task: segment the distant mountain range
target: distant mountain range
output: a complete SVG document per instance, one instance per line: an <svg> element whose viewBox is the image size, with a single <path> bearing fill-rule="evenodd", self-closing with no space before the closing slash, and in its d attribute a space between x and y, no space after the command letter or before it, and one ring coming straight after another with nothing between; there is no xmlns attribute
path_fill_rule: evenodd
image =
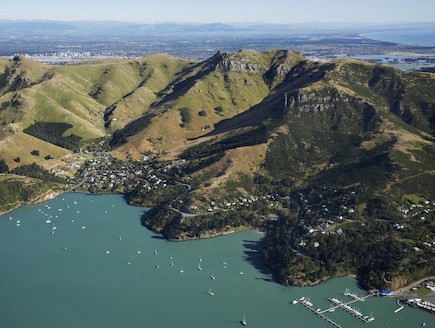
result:
<svg viewBox="0 0 435 328"><path fill-rule="evenodd" d="M35 162L47 168L51 159L63 159L72 153L105 140L113 156L123 160L135 160L155 155L161 163L172 163L163 173L176 183L189 184L189 192L181 191L164 195L138 189L128 193L130 203L155 207L144 220L145 225L171 239L182 239L209 236L249 226L261 226L282 216L279 231L269 226L270 247L265 255L266 261L278 274L280 280L295 283L314 282L339 273L360 272L367 287L382 286L382 279L369 282L367 276L377 270L361 260L363 267L347 258L339 258L328 264L317 257L315 249L306 252L297 245L288 244L289 239L305 242L316 241L307 226L320 233L320 227L329 233L325 225L334 227L332 232L357 233L364 223L367 229L382 230L384 238L405 249L423 243L410 227L406 235L391 227L397 223L412 226L410 219L399 214L401 206L435 199L435 147L435 74L399 71L389 67L348 60L319 63L308 60L300 53L281 50L261 52L242 50L236 53L218 53L204 61L185 60L165 55L154 55L132 60L103 60L63 66L47 66L18 57L0 60L0 158L11 170ZM400 276L405 281L411 274L405 274L404 263L410 260L409 253L387 268L392 275L384 278L392 281ZM417 259L411 256L427 273L431 251ZM292 262L297 252L311 257L313 262ZM291 264L310 274L303 277L292 271ZM287 243L287 249L276 248L279 237ZM433 209L428 209L427 218L433 222ZM237 210L230 210L233 203L243 205ZM433 237L433 227L426 232ZM338 214L345 208L347 215ZM192 216L181 216L189 211Z"/></svg>
<svg viewBox="0 0 435 328"><path fill-rule="evenodd" d="M435 27L434 23L402 24L372 24L368 26L366 24L330 23L277 24L255 23L240 23L236 24L208 23L201 24L197 23L161 23L153 24L111 21L66 21L36 20L32 21L22 20L0 20L0 36L78 36L82 35L95 36L119 36L130 37L145 36L150 34L189 33L234 33L238 34L249 33L255 33L259 34L270 33L276 34L283 33L298 33L304 35L323 34L350 33L354 34L390 30L419 29L430 29Z"/></svg>

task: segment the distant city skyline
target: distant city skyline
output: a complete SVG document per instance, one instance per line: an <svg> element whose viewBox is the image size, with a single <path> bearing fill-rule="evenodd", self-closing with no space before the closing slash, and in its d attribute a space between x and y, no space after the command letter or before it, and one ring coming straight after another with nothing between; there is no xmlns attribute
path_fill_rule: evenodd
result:
<svg viewBox="0 0 435 328"><path fill-rule="evenodd" d="M106 0L102 1L88 0L78 0L63 2L56 0L22 0L17 3L12 1L4 2L1 7L0 19L25 20L60 20L67 21L88 20L99 21L104 20L147 23L179 22L190 23L242 23L246 22L279 23L285 24L318 22L323 23L381 23L420 22L435 22L435 0L420 0L416 1L402 0L353 0L349 1L337 0L252 0L248 1L228 0L162 0L158 1L138 0Z"/></svg>

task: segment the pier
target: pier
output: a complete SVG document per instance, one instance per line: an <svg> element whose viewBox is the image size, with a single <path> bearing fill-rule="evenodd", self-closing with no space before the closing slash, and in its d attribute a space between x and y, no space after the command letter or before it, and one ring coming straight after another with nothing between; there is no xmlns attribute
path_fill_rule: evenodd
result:
<svg viewBox="0 0 435 328"><path fill-rule="evenodd" d="M347 312L356 318L366 323L373 321L375 319L373 315L365 315L355 308L349 305L358 302L362 302L373 294L369 294L361 297L353 293L351 293L347 288L344 295L353 298L349 302L344 302L336 298L327 298L331 302L331 306L327 309L322 310L318 309L314 309L312 304L309 299L302 297L292 302L294 304L300 304L333 326L337 328L341 328L341 326L337 323L326 316L324 314L328 312L332 312L336 309L340 308ZM401 310L403 306L396 310L396 313Z"/></svg>
<svg viewBox="0 0 435 328"><path fill-rule="evenodd" d="M328 311L332 311L332 309L341 308L355 317L367 323L372 321L375 319L374 318L371 314L371 316L364 315L357 309L350 306L349 304L351 304L362 300L358 300L354 299L353 301L347 302L343 302L335 298L328 298L329 302L330 300L335 306L327 310L325 310L322 312ZM369 297L370 295L366 296Z"/></svg>
<svg viewBox="0 0 435 328"><path fill-rule="evenodd" d="M394 313L398 313L400 311L404 308L404 305L401 304L399 300L397 300L397 305L400 307L395 310L394 309Z"/></svg>
<svg viewBox="0 0 435 328"><path fill-rule="evenodd" d="M333 326L337 328L342 328L339 324L327 317L322 314L322 311L315 310L313 307L313 305L310 301L309 299L305 299L304 297L301 297L298 301L297 303L301 304L303 306L308 309L312 312L318 316L322 319L326 321Z"/></svg>
<svg viewBox="0 0 435 328"><path fill-rule="evenodd" d="M350 291L347 287L344 294L346 296L348 296L353 299L357 301L365 301L363 300L369 296L368 294L366 297L362 297L362 298L351 292Z"/></svg>

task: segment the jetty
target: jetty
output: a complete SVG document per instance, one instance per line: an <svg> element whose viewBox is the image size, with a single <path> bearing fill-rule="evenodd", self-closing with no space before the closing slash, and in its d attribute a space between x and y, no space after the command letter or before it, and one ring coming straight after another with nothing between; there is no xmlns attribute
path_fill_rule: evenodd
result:
<svg viewBox="0 0 435 328"><path fill-rule="evenodd" d="M304 297L300 297L302 298L298 299L298 302L293 304L300 304L318 316L322 319L326 321L333 326L337 328L342 328L339 324L322 314L322 311L316 310L313 308L313 304L311 303L309 299L305 299Z"/></svg>
<svg viewBox="0 0 435 328"><path fill-rule="evenodd" d="M373 294L369 294L364 296L359 296L354 293L350 292L347 288L344 294L352 299L346 302L340 300L336 298L327 298L331 303L330 307L323 310L314 308L312 302L304 297L302 297L296 300L292 301L292 304L300 304L336 328L341 328L341 326L336 322L324 315L328 312L332 312L336 309L342 309L356 318L366 323L376 320L372 314L368 315L364 315L360 310L349 305L351 304L364 301L367 298L373 296Z"/></svg>
<svg viewBox="0 0 435 328"><path fill-rule="evenodd" d="M329 309L323 311L323 312L330 311L337 308L341 308L352 315L356 318L361 320L362 321L367 323L373 321L374 319L373 315L368 316L363 314L359 311L359 309L354 308L349 305L350 304L357 302L359 300L355 300L348 302L343 302L335 298L328 298L329 301L335 305L335 306Z"/></svg>
<svg viewBox="0 0 435 328"><path fill-rule="evenodd" d="M397 300L397 305L399 306L395 311L394 309L394 313L398 313L400 311L404 308L404 305L401 304L399 300Z"/></svg>

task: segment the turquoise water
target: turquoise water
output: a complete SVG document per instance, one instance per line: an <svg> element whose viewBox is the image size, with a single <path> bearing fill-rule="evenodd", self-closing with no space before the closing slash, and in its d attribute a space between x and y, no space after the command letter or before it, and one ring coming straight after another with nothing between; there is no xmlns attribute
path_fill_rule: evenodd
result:
<svg viewBox="0 0 435 328"><path fill-rule="evenodd" d="M329 308L328 296L347 300L343 293L346 287L359 294L363 294L352 278L336 278L318 286L305 288L285 287L272 282L270 273L261 264L257 252L261 235L253 230L222 237L176 243L166 241L139 225L144 209L128 206L120 195L100 196L70 193L43 204L22 207L0 218L0 327L12 328L25 327L102 327L238 327L245 313L249 327L333 327L300 305L292 305L291 301L302 296L310 298L316 308ZM363 323L339 309L327 315L344 327L419 327L425 321L427 327L435 327L433 315L420 310L407 307L396 315L393 311L398 307L394 299L370 298L365 301L353 304L365 314L372 312L376 319L370 323ZM210 287L215 296L207 294ZM196 269L199 263L202 270Z"/></svg>

